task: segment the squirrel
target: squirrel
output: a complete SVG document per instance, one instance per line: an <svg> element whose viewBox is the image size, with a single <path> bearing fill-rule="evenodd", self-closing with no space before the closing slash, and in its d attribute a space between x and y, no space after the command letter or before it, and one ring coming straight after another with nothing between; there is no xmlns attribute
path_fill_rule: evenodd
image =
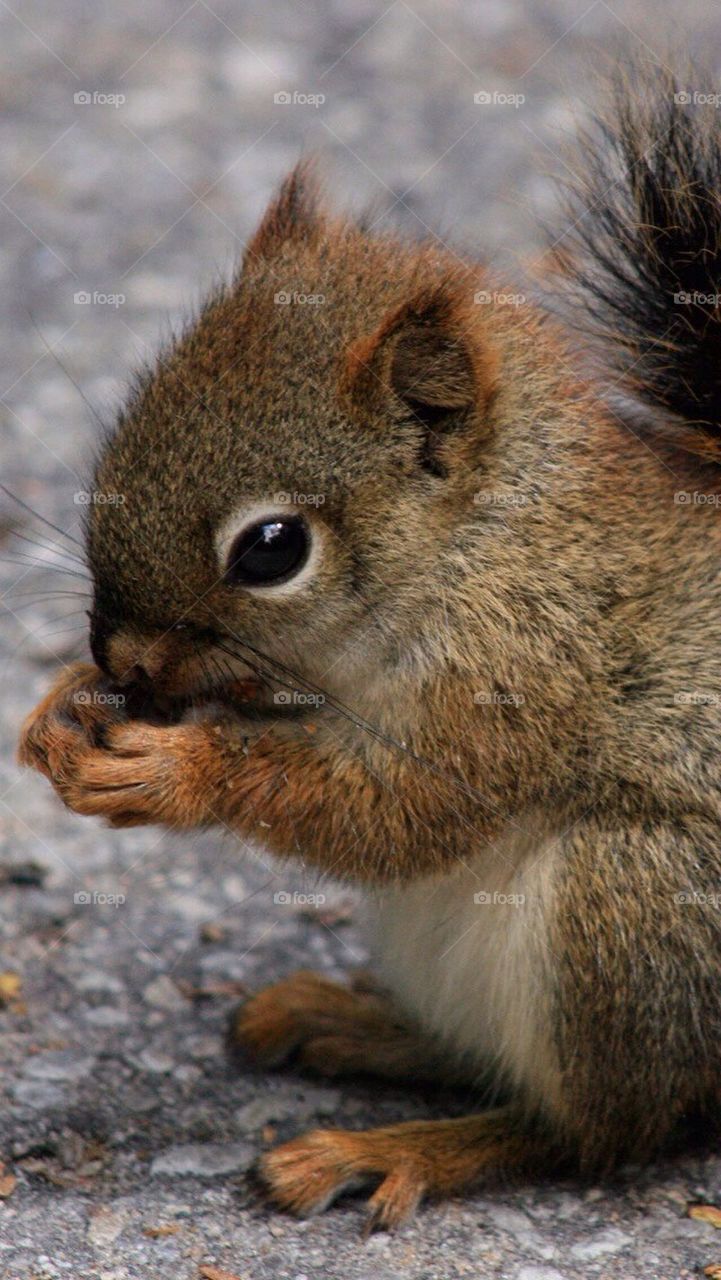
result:
<svg viewBox="0 0 721 1280"><path fill-rule="evenodd" d="M124 501L89 503L85 541L94 590L89 637L93 661L68 668L23 727L19 759L47 776L66 806L119 827L153 823L187 830L216 824L292 863L362 886L374 924L378 979L339 984L308 970L252 995L233 1016L232 1041L263 1067L287 1063L332 1077L361 1072L395 1080L445 1078L478 1089L474 1114L353 1131L317 1128L262 1154L258 1171L273 1203L302 1216L322 1210L346 1190L370 1184L369 1223L394 1228L424 1199L459 1194L501 1171L533 1178L559 1169L602 1176L622 1162L650 1160L691 1118L715 1124L721 1092L721 544L721 130L714 113L660 69L620 85L584 144L583 205L558 254L578 324L542 300L508 301L490 268L431 240L409 242L329 209L311 164L303 161L282 186L248 245L241 268L140 378L97 460L94 489ZM110 686L127 691L128 705L94 695Z"/></svg>

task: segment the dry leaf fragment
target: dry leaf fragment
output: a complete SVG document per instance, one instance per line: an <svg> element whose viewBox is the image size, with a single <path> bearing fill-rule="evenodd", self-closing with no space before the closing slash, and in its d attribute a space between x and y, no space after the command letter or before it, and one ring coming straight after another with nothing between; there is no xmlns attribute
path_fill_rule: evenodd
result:
<svg viewBox="0 0 721 1280"><path fill-rule="evenodd" d="M0 1007L5 1007L9 1005L19 997L21 988L21 978L19 974L11 971L0 972Z"/></svg>
<svg viewBox="0 0 721 1280"><path fill-rule="evenodd" d="M12 1194L17 1184L17 1179L14 1174L6 1172L4 1164L0 1163L0 1199L6 1199Z"/></svg>
<svg viewBox="0 0 721 1280"><path fill-rule="evenodd" d="M209 943L216 943L224 941L227 935L227 930L220 924L213 922L207 922L200 927L200 937L202 942Z"/></svg>
<svg viewBox="0 0 721 1280"><path fill-rule="evenodd" d="M153 1239L171 1236L178 1233L181 1229L178 1224L160 1224L156 1226L143 1227L143 1234L148 1237Z"/></svg>
<svg viewBox="0 0 721 1280"><path fill-rule="evenodd" d="M200 1276L207 1280L242 1280L237 1275L226 1270L217 1268L213 1266L200 1266Z"/></svg>
<svg viewBox="0 0 721 1280"><path fill-rule="evenodd" d="M721 1208L708 1204L695 1204L688 1207L688 1215L690 1218L709 1223L717 1228L721 1228Z"/></svg>

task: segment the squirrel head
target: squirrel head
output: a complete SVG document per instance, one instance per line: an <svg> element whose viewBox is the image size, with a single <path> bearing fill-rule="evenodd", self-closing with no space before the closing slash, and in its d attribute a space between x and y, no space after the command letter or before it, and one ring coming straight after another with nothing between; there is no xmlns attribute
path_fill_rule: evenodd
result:
<svg viewBox="0 0 721 1280"><path fill-rule="evenodd" d="M440 543L468 505L493 427L496 358L472 302L478 274L426 245L405 247L325 214L307 165L292 173L262 221L234 281L209 299L199 316L142 377L98 461L94 486L101 498L89 512L88 549L95 590L90 641L97 663L116 679L148 678L162 691L184 694L218 681L220 672L240 674L254 651L314 679L352 667L369 672L392 663L404 625L414 632L419 585L432 583Z"/></svg>

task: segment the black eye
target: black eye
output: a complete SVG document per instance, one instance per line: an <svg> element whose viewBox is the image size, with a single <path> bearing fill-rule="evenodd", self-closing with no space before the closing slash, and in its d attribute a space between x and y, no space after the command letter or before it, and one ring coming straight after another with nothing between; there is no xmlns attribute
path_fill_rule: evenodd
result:
<svg viewBox="0 0 721 1280"><path fill-rule="evenodd" d="M231 585L261 585L281 582L293 577L304 565L308 557L310 540L309 532L302 517L281 515L262 520L249 526L237 536L229 552L225 580Z"/></svg>

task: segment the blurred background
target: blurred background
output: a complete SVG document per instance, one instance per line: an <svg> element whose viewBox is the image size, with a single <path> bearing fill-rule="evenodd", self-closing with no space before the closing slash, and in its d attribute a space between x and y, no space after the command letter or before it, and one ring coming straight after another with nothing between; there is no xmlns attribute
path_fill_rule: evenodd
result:
<svg viewBox="0 0 721 1280"><path fill-rule="evenodd" d="M64 811L46 783L13 763L18 728L61 664L84 651L86 599L76 560L87 471L101 423L111 422L131 373L235 261L279 180L304 152L320 152L330 194L341 207L375 203L379 225L439 237L456 248L491 255L512 282L539 250L538 219L553 217L552 175L569 176L567 145L590 91L590 71L625 50L664 58L668 46L699 50L714 75L721 59L721 6L698 0L679 5L623 0L489 0L488 4L345 0L309 5L207 0L64 0L62 5L0 0L0 475L5 486L58 527L49 531L0 492L0 1162L0 1275L17 1280L196 1276L215 1265L241 1277L451 1277L483 1274L543 1280L592 1275L677 1277L714 1258L708 1227L680 1218L685 1200L719 1195L719 1164L710 1157L691 1157L591 1191L567 1184L484 1195L429 1211L397 1238L359 1242L360 1206L346 1207L309 1226L267 1213L243 1175L260 1146L313 1123L360 1124L462 1111L469 1099L344 1082L341 1088L284 1075L260 1079L226 1065L221 1038L228 1011L242 994L301 965L339 975L367 959L356 903L344 890L272 867L260 849L253 862L228 840L172 837L150 829L115 833ZM323 902L283 901L294 892L322 894Z"/></svg>

